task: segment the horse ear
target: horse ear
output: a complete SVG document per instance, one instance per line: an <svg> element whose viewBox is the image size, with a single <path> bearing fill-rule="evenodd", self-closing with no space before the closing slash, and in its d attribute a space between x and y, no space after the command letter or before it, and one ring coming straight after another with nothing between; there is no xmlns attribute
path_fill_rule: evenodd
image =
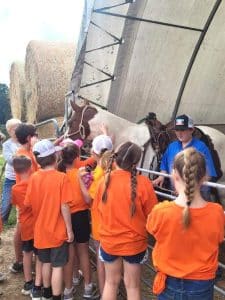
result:
<svg viewBox="0 0 225 300"><path fill-rule="evenodd" d="M75 103L76 102L71 100L70 102L72 109L76 112L80 110L81 110L80 106L79 106Z"/></svg>

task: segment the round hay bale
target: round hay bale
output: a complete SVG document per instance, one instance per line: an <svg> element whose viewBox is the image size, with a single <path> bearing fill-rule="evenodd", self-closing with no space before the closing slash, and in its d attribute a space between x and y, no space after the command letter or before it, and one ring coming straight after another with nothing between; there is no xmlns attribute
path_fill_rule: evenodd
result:
<svg viewBox="0 0 225 300"><path fill-rule="evenodd" d="M39 122L50 118L64 115L64 103L65 95L69 87L71 76L75 61L75 45L68 43L59 43L35 41L31 41L28 45L26 51L25 73L26 83L26 101L27 121L33 123Z"/></svg>
<svg viewBox="0 0 225 300"><path fill-rule="evenodd" d="M25 121L26 112L25 103L25 78L24 67L24 63L20 62L13 62L10 69L10 102L11 110L13 118L16 118Z"/></svg>
<svg viewBox="0 0 225 300"><path fill-rule="evenodd" d="M56 138L56 134L54 125L52 124L54 123L48 123L39 127L37 127L37 131L39 138L43 139L45 138L49 139ZM57 121L59 128L62 126L64 119L64 117L55 117L57 118L53 118Z"/></svg>

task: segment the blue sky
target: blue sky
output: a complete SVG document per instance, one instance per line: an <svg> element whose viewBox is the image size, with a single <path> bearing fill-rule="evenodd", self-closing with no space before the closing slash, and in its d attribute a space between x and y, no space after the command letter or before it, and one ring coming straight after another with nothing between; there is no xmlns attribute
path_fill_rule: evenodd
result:
<svg viewBox="0 0 225 300"><path fill-rule="evenodd" d="M83 4L83 0L5 0L1 0L0 9L0 28L1 36L0 59L0 83L4 83L9 84L9 72L11 63L15 61L24 61L25 55L26 47L30 40L44 40L55 41L74 42L78 39L80 24L82 16Z"/></svg>

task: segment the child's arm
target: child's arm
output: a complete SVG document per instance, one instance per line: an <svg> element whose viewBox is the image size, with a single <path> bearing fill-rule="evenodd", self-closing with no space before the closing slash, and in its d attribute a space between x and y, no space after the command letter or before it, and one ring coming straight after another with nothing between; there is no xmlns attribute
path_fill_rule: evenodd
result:
<svg viewBox="0 0 225 300"><path fill-rule="evenodd" d="M89 205L91 204L92 200L84 183L82 179L82 174L81 176L82 171L82 167L81 169L79 169L78 175L81 191L83 196L86 203Z"/></svg>
<svg viewBox="0 0 225 300"><path fill-rule="evenodd" d="M61 205L61 211L66 227L68 237L67 242L71 243L72 241L73 243L74 238L73 229L72 231L71 216L70 209L68 204L64 203L62 204Z"/></svg>

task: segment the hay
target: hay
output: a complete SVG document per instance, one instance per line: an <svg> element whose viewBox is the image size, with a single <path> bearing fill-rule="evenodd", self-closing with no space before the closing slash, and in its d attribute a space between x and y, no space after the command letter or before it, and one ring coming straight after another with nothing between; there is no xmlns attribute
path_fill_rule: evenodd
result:
<svg viewBox="0 0 225 300"><path fill-rule="evenodd" d="M64 102L65 94L68 90L72 72L75 61L75 45L67 43L56 43L35 41L31 41L27 46L25 67L26 89L26 101L27 121L33 123L42 121L50 118L64 115Z"/></svg>
<svg viewBox="0 0 225 300"><path fill-rule="evenodd" d="M26 113L25 108L25 80L24 67L24 63L20 62L13 62L10 69L10 102L11 110L13 118L22 119L24 122Z"/></svg>
<svg viewBox="0 0 225 300"><path fill-rule="evenodd" d="M49 123L37 128L37 131L39 138L43 139L45 138L49 139L56 138L55 128L54 127L53 123ZM60 128L63 122L64 118L65 117L55 117L57 118L53 118L57 121L59 128Z"/></svg>

